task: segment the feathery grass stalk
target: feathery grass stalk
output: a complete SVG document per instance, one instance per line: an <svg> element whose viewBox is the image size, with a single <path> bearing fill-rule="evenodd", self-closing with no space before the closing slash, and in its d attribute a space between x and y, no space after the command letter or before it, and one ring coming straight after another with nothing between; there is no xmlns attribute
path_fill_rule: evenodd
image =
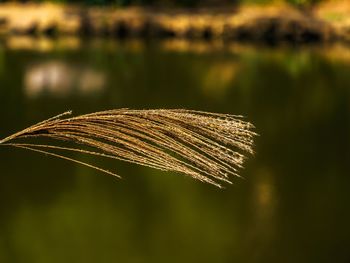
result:
<svg viewBox="0 0 350 263"><path fill-rule="evenodd" d="M173 171L185 174L202 181L221 187L220 181L230 183L229 174L238 176L238 168L242 168L246 153L253 154L253 140L256 133L252 131L253 125L243 120L242 116L238 116L181 109L166 109L144 110L118 109L92 113L74 117L66 117L72 113L70 111L63 113L41 122L0 140L0 145L17 147L49 155L74 162L114 176L120 177L115 173L98 167L66 156L63 152L76 152L126 161L166 171ZM76 147L64 147L51 144L27 143L20 143L14 140L39 137L44 137L57 141L66 141L75 143ZM91 150L82 149L81 145L88 146Z"/></svg>

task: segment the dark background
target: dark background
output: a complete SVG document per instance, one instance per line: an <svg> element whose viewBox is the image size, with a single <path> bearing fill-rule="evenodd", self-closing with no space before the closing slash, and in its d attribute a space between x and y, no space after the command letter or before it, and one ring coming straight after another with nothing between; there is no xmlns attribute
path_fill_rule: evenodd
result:
<svg viewBox="0 0 350 263"><path fill-rule="evenodd" d="M233 178L233 183L222 190L178 174L168 173L121 162L103 160L78 154L76 158L114 169L124 179L118 180L90 169L44 155L5 147L0 147L0 262L349 262L350 232L349 177L350 163L350 63L337 48L264 48L235 45L212 49L207 43L188 43L179 50L174 42L119 42L111 40L85 40L73 48L62 48L57 40L52 40L52 48L47 50L0 47L0 93L1 97L0 132L1 138L34 123L70 109L76 114L123 107L138 108L184 108L244 115L255 124L259 136L256 140L256 155L250 157L241 173L244 179Z"/></svg>

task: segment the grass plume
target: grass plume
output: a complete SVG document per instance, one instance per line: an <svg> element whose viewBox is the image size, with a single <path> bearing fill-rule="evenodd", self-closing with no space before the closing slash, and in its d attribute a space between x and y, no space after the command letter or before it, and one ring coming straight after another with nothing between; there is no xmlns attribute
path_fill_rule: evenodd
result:
<svg viewBox="0 0 350 263"><path fill-rule="evenodd" d="M76 152L126 161L166 171L173 171L188 175L196 179L221 187L222 182L230 183L229 175L239 176L238 169L242 167L246 153L253 154L253 139L256 134L252 131L253 125L243 120L241 116L180 109L133 110L129 109L117 109L70 117L71 112L66 112L36 124L7 137L0 141L0 145L6 145L38 152L74 162L114 176L119 177L116 173L98 167L69 157L63 153ZM51 143L43 144L35 142L28 143L18 142L18 139L36 138L39 137L49 138ZM67 147L54 144L51 142L64 141L73 143L74 147Z"/></svg>

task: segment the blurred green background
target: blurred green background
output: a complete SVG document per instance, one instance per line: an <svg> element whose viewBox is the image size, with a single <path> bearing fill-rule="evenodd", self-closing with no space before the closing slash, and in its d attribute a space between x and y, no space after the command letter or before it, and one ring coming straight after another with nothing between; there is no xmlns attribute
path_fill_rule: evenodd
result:
<svg viewBox="0 0 350 263"><path fill-rule="evenodd" d="M35 153L0 147L0 262L252 262L350 262L350 191L350 61L341 47L283 47L275 48L232 45L213 47L209 43L149 41L77 40L81 44L62 47L60 39L50 41L51 49L34 48L25 49L3 44L0 47L0 92L1 96L0 133L1 138L29 125L70 109L76 114L123 107L138 108L184 108L244 115L255 124L259 136L256 140L256 156L250 157L241 173L245 179L233 178L233 184L221 190L178 174L168 173L116 161L103 160L78 154L76 158L114 169L124 179L118 180L81 166Z"/></svg>

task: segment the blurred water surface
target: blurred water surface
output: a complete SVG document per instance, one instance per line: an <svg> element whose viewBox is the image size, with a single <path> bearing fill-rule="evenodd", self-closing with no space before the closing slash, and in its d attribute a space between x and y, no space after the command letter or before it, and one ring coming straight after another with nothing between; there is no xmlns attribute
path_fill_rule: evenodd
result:
<svg viewBox="0 0 350 263"><path fill-rule="evenodd" d="M120 181L84 167L35 153L1 147L0 152L0 262L350 262L350 230L350 50L343 47L286 47L272 48L183 41L152 42L70 39L60 40L14 38L1 42L0 53L1 137L34 123L70 109L77 114L122 107L139 108L184 108L244 115L256 125L256 130L260 135L256 141L256 155L250 158L241 174L245 179L233 178L233 184L221 190L184 176L115 161L101 160L77 154L76 158L112 168L124 177Z"/></svg>

